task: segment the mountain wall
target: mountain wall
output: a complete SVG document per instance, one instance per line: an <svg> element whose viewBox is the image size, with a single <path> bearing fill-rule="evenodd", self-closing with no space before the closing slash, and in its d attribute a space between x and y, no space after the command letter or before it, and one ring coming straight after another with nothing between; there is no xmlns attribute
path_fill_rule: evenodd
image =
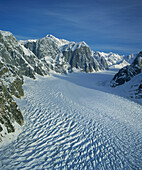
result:
<svg viewBox="0 0 142 170"><path fill-rule="evenodd" d="M6 130L5 134L15 132L15 122L19 124L21 126L23 125L24 121L22 114L13 98L13 96L18 97L16 98L21 98L24 94L22 87L24 80L23 76L25 76L36 79L36 74L43 75L48 74L48 71L42 62L30 51L20 44L10 32L0 31L0 142L2 139L1 135L2 136L4 137L3 131L5 127L7 129Z"/></svg>
<svg viewBox="0 0 142 170"><path fill-rule="evenodd" d="M72 42L66 41L68 40L58 39L51 35L47 35L47 36L41 39L37 40L31 40L21 43L27 48L33 52L49 69L59 73L66 73L72 71L74 67L75 68L85 72L93 72L101 70L108 69L108 66L105 59L103 59L103 61L101 56L100 59L96 60L93 53L88 45L84 42L77 42L79 43Z"/></svg>

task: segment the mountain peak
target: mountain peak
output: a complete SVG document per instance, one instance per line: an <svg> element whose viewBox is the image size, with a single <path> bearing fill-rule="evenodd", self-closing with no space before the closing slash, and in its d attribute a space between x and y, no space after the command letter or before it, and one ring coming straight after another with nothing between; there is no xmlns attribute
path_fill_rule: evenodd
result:
<svg viewBox="0 0 142 170"><path fill-rule="evenodd" d="M11 36L13 34L11 32L5 31L0 30L0 34L5 37L6 36Z"/></svg>
<svg viewBox="0 0 142 170"><path fill-rule="evenodd" d="M51 34L47 34L46 37L51 38L57 38Z"/></svg>
<svg viewBox="0 0 142 170"><path fill-rule="evenodd" d="M62 51L70 51L68 50L75 51L76 49L80 49L82 47L88 47L89 49L89 46L83 41L81 42L76 42L78 43L74 42L71 42L67 44L64 45L62 49Z"/></svg>
<svg viewBox="0 0 142 170"><path fill-rule="evenodd" d="M85 41L81 41L80 43L81 45L88 46Z"/></svg>

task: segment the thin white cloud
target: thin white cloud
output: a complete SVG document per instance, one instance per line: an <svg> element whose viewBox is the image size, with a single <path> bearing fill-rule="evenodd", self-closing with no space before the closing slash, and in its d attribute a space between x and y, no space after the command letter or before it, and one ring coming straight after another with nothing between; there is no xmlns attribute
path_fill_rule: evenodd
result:
<svg viewBox="0 0 142 170"><path fill-rule="evenodd" d="M112 45L105 45L107 44L101 45L102 44L99 45L95 44L97 45L92 45L91 48L95 51L99 51L112 52L116 52L117 54L118 50L121 54L126 54L137 53L141 51L141 49L139 48L134 48L123 46L120 45L120 46L115 45L117 46L110 44Z"/></svg>
<svg viewBox="0 0 142 170"><path fill-rule="evenodd" d="M13 35L15 36L17 40L25 40L34 39L31 37L18 35Z"/></svg>

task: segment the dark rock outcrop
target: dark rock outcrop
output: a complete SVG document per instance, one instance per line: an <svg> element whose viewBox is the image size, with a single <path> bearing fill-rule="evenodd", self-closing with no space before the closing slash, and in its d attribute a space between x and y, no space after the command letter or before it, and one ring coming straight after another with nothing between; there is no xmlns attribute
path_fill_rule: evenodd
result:
<svg viewBox="0 0 142 170"><path fill-rule="evenodd" d="M19 74L27 76L33 78L35 78L35 73L42 75L43 75L47 74L47 70L41 68L44 66L42 62L30 51L28 50L18 42L12 34L8 32L0 31L0 55L2 59L0 60L7 64L9 64L9 67L13 67L11 68L13 69L17 68L19 73Z"/></svg>
<svg viewBox="0 0 142 170"><path fill-rule="evenodd" d="M10 92L8 91L6 85L5 87L2 81L0 83L0 123L4 125L7 129L7 132L10 133L15 131L13 124L15 121L20 125L22 126L24 122L23 116L22 116L21 112L16 103L13 99Z"/></svg>
<svg viewBox="0 0 142 170"><path fill-rule="evenodd" d="M99 65L95 58L92 55L92 53L90 49L86 43L84 42L80 42L82 43L71 43L64 46L63 45L62 52L62 57L64 61L65 62L69 64L71 69L76 68L80 70L89 73L87 72L99 71ZM60 60L60 57L59 58Z"/></svg>
<svg viewBox="0 0 142 170"><path fill-rule="evenodd" d="M35 78L35 74L44 75L48 73L48 71L42 62L30 51L20 44L10 32L0 31L0 131L2 132L4 126L7 130L7 134L15 131L15 127L14 126L15 122L22 126L24 122L24 120L20 110L17 105L12 96L14 96L18 98L21 98L24 94L22 87L22 86L24 82L23 76L27 76L31 78Z"/></svg>
<svg viewBox="0 0 142 170"><path fill-rule="evenodd" d="M16 103L13 99L12 95L17 96L15 97L19 98L24 95L24 93L22 87L23 81L23 77L22 77L15 73L12 73L7 66L0 62L0 128L1 132L3 130L1 126L2 124L5 128L6 127L8 133L14 132L15 130L14 126L12 125L16 122L20 125L22 126L24 122L23 116L22 116L21 112Z"/></svg>
<svg viewBox="0 0 142 170"><path fill-rule="evenodd" d="M124 83L129 81L135 76L141 73L142 73L142 52L140 52L136 57L132 64L121 69L119 71L114 77L112 81L111 82L111 86L114 87L124 84Z"/></svg>

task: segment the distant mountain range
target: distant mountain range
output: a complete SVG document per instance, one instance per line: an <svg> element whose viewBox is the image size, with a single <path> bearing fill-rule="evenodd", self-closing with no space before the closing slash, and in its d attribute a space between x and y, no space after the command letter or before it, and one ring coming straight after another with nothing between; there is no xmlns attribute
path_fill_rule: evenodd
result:
<svg viewBox="0 0 142 170"><path fill-rule="evenodd" d="M95 57L99 56L103 56L106 60L109 67L110 68L117 68L119 69L126 66L131 64L137 55L138 54L131 54L126 56L124 55L120 55L115 53L109 52L111 53L98 52L96 52L94 53Z"/></svg>
<svg viewBox="0 0 142 170"><path fill-rule="evenodd" d="M138 55L134 54L127 56L121 56L117 54L111 53L96 52L92 51L88 45L84 42L79 42L77 43L57 38L52 35L48 35L41 39L37 40L17 41L15 37L9 32L4 31L0 31L0 95L0 132L2 136L7 135L1 132L5 131L9 133L14 132L16 128L15 122L22 126L24 122L22 114L13 98L13 96L20 98L24 95L22 87L24 80L23 76L26 76L35 79L37 74L42 76L47 75L51 72L60 73L70 73L76 70L89 73L93 72L100 71L111 68L120 68L127 66L116 75L110 85L114 87L120 85L127 81L131 79L134 75L140 74L142 69L141 65L142 61L140 52ZM133 76L127 76L128 72L132 72ZM126 78L125 80L122 80L122 76ZM0 140L2 140L1 135ZM126 76L123 75L126 73Z"/></svg>

